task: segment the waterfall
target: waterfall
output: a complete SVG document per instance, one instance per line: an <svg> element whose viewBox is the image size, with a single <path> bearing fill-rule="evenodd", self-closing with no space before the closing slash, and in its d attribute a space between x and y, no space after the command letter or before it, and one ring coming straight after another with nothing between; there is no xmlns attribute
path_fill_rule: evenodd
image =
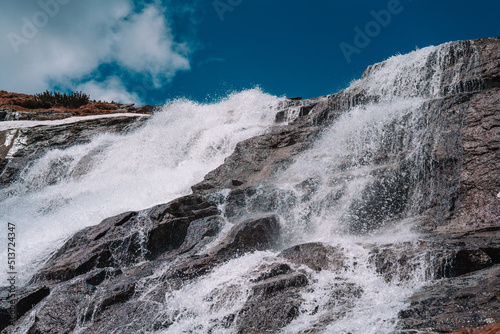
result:
<svg viewBox="0 0 500 334"><path fill-rule="evenodd" d="M174 101L164 106L161 111L151 117L145 126L129 134L103 134L96 137L89 143L62 150L51 150L22 173L18 182L0 191L0 220L15 223L17 227L18 252L17 257L18 267L22 280L28 279L44 260L73 234L84 227L97 224L107 217L131 210L138 210L168 201L190 192L190 186L201 180L206 173L220 165L232 151L238 142L264 132L274 121L274 112L271 108L280 100L257 89L253 89L231 95L219 102L210 104L200 104L185 100ZM6 240L2 239L1 249L6 249ZM5 279L5 270L0 273L1 280Z"/></svg>
<svg viewBox="0 0 500 334"><path fill-rule="evenodd" d="M476 72L477 56L472 46L466 43L450 43L437 47L430 47L394 57L367 70L362 79L353 82L342 94L342 113L315 143L313 147L297 157L292 165L260 187L246 200L247 206L246 213L271 211L279 215L283 233L282 249L298 243L319 242L341 249L347 258L344 271L315 271L304 267L312 284L300 296L303 300L298 317L282 330L283 333L391 333L395 328L398 312L404 308L406 298L434 277L429 269L433 264L427 253L410 260L411 272L388 280L378 273L371 258L374 245L404 245L409 248L418 246L419 235L413 228L423 210L426 198L421 192L423 179L429 164L429 144L436 139L424 102L450 94L479 90L481 83ZM170 327L154 332L163 333L232 333L235 329L222 327L216 320L226 318L242 307L242 302L251 292L249 287L251 274L255 268L277 261L274 253L268 251L249 254L225 264L210 274L165 297L165 305L154 317L155 321L171 323ZM367 97L360 102L359 95Z"/></svg>
<svg viewBox="0 0 500 334"><path fill-rule="evenodd" d="M253 252L221 264L211 271L168 293L158 302L151 297L167 271L176 263L166 263L151 275L141 279L135 290L138 301L150 301L148 321L140 314L124 320L119 333L140 329L148 333L235 333L234 318L252 292L256 268L287 262L278 258L278 252L298 244L319 242L342 254L343 263L340 269L316 271L304 266L296 269L308 278L309 284L296 298L301 300L297 317L282 329L282 333L390 333L394 331L398 313L405 307L407 298L422 285L436 278L429 268L433 265L430 253L408 258L405 268L399 268L396 260L392 274L384 277L374 263L375 250L392 244L397 258L400 247L417 248L421 238L415 227L428 205L431 191L425 183L432 171L430 150L438 135L432 121L434 111L426 106L429 101L447 96L482 89L477 70L477 54L471 42L457 42L417 50L407 55L398 55L368 68L361 79L354 81L346 90L321 100L333 110L341 111L322 132L310 148L293 157L293 161L252 191L242 212L234 214L224 210L229 190L211 195L219 201L225 226L211 245L222 239L239 218L271 212L278 216L282 232L279 249ZM16 222L19 226L20 259L26 280L47 256L74 232L120 212L143 209L189 193L189 187L202 179L205 174L220 165L240 141L265 132L273 125L277 106L284 101L255 89L235 94L216 104L199 104L182 100L168 104L142 127L126 135L104 134L93 139L91 143L49 152L26 170L17 183L1 191L2 220ZM83 334L89 323L81 320L74 332ZM286 119L291 123L299 114L299 108L295 107Z"/></svg>

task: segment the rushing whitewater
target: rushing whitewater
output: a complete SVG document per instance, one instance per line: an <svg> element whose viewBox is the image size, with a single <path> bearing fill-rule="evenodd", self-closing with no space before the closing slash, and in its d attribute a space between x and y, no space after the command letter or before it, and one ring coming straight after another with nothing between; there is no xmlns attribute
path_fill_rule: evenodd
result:
<svg viewBox="0 0 500 334"><path fill-rule="evenodd" d="M417 289L434 278L428 254L410 259L406 278L396 272L389 279L378 272L370 258L378 245L401 244L416 246L420 237L413 227L427 206L432 190L423 183L432 169L428 148L437 140L431 130L428 101L448 95L481 89L481 82L477 77L477 55L466 56L467 43L449 43L438 47L428 47L403 56L396 56L369 68L360 80L354 81L344 92L342 102L331 104L342 113L321 133L310 148L293 157L293 161L253 190L238 215L231 216L225 209L230 192L226 189L211 195L218 200L220 211L225 214L223 231L201 250L199 254L220 242L240 219L271 212L278 216L282 231L277 249L252 252L222 263L213 270L192 280L178 289L171 289L159 303L152 296L174 264L166 262L152 274L140 280L135 287L136 300L154 305L156 312L145 317L142 313L121 321L116 333L127 333L140 326L143 333L235 333L238 315L251 295L256 270L278 262L279 252L297 244L320 242L343 254L344 260L341 270L314 270L305 266L290 265L308 278L309 284L296 299L302 301L297 309L297 316L282 329L282 333L391 333L395 329L398 313L407 306L406 299ZM88 144L49 152L23 173L19 181L1 192L1 220L18 223L19 257L24 280L28 278L68 237L81 228L99 223L104 218L129 210L140 210L189 193L192 185L202 180L204 175L224 162L240 141L266 132L274 122L276 109L283 100L254 89L232 95L217 104L200 105L187 101L175 101L167 105L142 127L126 135L100 135ZM73 333L84 333L90 328L98 311L92 308L95 297L90 296ZM298 115L297 108L287 118L291 124ZM34 319L34 311L26 321L25 330Z"/></svg>
<svg viewBox="0 0 500 334"><path fill-rule="evenodd" d="M273 107L279 99L255 89L231 95L222 101L212 104L199 104L184 100L173 101L165 106L148 121L146 125L132 133L124 135L104 134L97 137L89 144L77 146L64 150L52 150L26 170L16 184L0 191L1 206L0 220L17 224L18 267L22 280L27 279L48 255L62 245L65 239L84 227L97 224L105 218L129 210L137 210L168 201L190 192L190 186L201 180L206 173L221 164L224 158L230 154L238 142L261 133L275 121ZM6 248L6 240L2 239L2 249ZM6 275L5 269L0 275Z"/></svg>
<svg viewBox="0 0 500 334"><path fill-rule="evenodd" d="M418 241L418 236L412 229L415 217L425 204L419 183L428 164L428 155L425 145L429 139L427 124L429 118L423 105L426 100L443 96L448 93L479 89L481 84L474 76L467 88L460 84L461 73L472 73L478 59L464 56L464 45L449 44L439 47L430 47L402 56L393 57L375 68L370 68L363 79L354 82L344 91L345 95L362 93L372 98L372 102L357 105L353 103L316 142L313 148L298 157L292 165L261 188L247 201L248 213L270 209L280 215L283 232L282 249L298 243L322 242L342 249L349 263L343 272L324 270L318 273L305 267L313 285L302 294L303 302L297 319L283 329L283 333L306 333L312 328L329 333L389 333L393 331L398 312L405 307L405 299L432 277L430 269L431 263L423 257L415 260L410 279L403 281L396 279L388 282L378 274L369 259L370 250L362 244L382 244ZM249 275L255 268L271 262L274 254L267 252L259 252L230 261L215 271L180 290L166 296L165 309L154 318L173 323L168 329L158 333L232 333L233 329L224 329L213 324L215 319L223 319L240 309L249 294ZM450 62L456 62L453 72L449 73ZM336 318L328 327L321 324Z"/></svg>

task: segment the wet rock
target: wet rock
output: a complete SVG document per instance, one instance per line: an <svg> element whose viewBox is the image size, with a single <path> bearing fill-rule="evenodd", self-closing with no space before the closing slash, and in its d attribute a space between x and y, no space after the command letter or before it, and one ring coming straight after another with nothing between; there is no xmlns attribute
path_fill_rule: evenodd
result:
<svg viewBox="0 0 500 334"><path fill-rule="evenodd" d="M290 273L292 270L289 265L282 263L271 263L273 264L266 265L261 267L257 269L255 274L257 277L250 280L254 283L257 283L277 276Z"/></svg>
<svg viewBox="0 0 500 334"><path fill-rule="evenodd" d="M125 332L137 330L145 326L125 319L141 319L149 316L153 312L158 312L159 303L163 302L167 292L180 287L191 280L207 273L219 264L245 252L273 247L279 235L278 221L273 215L244 221L234 226L225 239L223 247L217 247L209 254L195 256L192 252L193 246L202 241L204 237L215 234L219 227L217 219L212 216L198 218L204 214L210 214L206 202L198 201L199 197L192 196L174 201L167 205L154 207L147 212L150 219L161 222L175 215L176 219L183 217L194 219L181 246L171 251L171 256L160 256L157 260L139 263L126 268L116 269L110 268L94 269L73 279L67 283L58 283L57 286L67 290L69 295L73 297L71 306L69 301L61 302L58 293L48 299L46 303L53 303L77 309L75 314L66 312L61 315L64 319L55 318L47 325L47 315L42 308L36 310L36 317L45 318L36 323L34 328L54 333L70 321L76 322L74 314L84 315L78 320L90 324L92 330L99 332L110 331L127 323ZM147 299L140 301L133 298L138 289L137 284L141 279L146 279L161 265L162 261L178 261L175 265L160 278L165 284L157 284L154 290L150 291ZM127 213L106 220L106 224L125 228L138 216L133 213ZM64 251L60 252L60 256L74 249L79 243L73 240ZM150 324L157 329L168 326L168 320ZM88 287L88 293L80 294L81 290L73 291L75 285ZM99 231L84 233L95 239ZM96 239L101 241L107 239L105 234ZM107 234L116 232L105 230ZM50 311L59 312L54 307ZM74 327L68 326L69 331Z"/></svg>
<svg viewBox="0 0 500 334"><path fill-rule="evenodd" d="M495 196L500 188L500 143L498 139L500 134L500 88L495 88L474 95L470 102L465 118L466 126L463 131L464 141L464 152L463 167L460 177L460 190L464 193L458 198L459 203L456 220L450 223L449 230L476 230L487 227L498 227L498 217L500 217L500 200Z"/></svg>
<svg viewBox="0 0 500 334"><path fill-rule="evenodd" d="M307 312L313 316L321 312L317 321L312 324L304 333L310 334L317 333L324 333L327 329L328 325L334 323L349 314L363 294L363 289L354 283L339 279L337 279L331 283L329 288L326 292L328 297L327 303L318 303L311 305Z"/></svg>
<svg viewBox="0 0 500 334"><path fill-rule="evenodd" d="M308 279L303 273L291 273L272 277L258 283L252 287L253 295L248 299L237 317L236 324L239 333L273 333L278 331L289 323L299 315L299 311L302 300L300 296L300 290L308 284Z"/></svg>
<svg viewBox="0 0 500 334"><path fill-rule="evenodd" d="M129 285L125 285L119 286L115 285L114 284L113 289L109 295L102 299L101 306L101 307L105 308L111 305L124 302L130 299L134 292L134 285L132 284L127 284Z"/></svg>
<svg viewBox="0 0 500 334"><path fill-rule="evenodd" d="M155 225L148 233L146 247L148 251L147 258L153 259L162 253L178 248L184 243L188 233L188 229L193 221L216 215L218 212L217 208L211 203L204 200L203 198L195 196L188 196L175 200L165 205L161 205L154 208L150 214L151 219ZM195 229L194 225L190 232L194 233ZM195 238L191 234L189 238Z"/></svg>
<svg viewBox="0 0 500 334"><path fill-rule="evenodd" d="M161 277L162 283L157 285L150 293L150 298L156 301L160 301L164 299L165 293L170 291L179 289L191 280L207 274L212 271L215 267L231 259L242 255L247 252L269 249L275 246L279 237L279 225L276 217L271 215L252 219L245 220L235 225L221 241L221 242L205 250L203 241L190 251L184 252L176 252L159 257L156 261L172 261L170 268L163 273ZM193 250L201 250L200 252Z"/></svg>
<svg viewBox="0 0 500 334"><path fill-rule="evenodd" d="M123 272L119 269L111 268L104 268L102 269L97 269L89 274L85 281L86 283L94 286L98 286L99 285L107 279L121 274Z"/></svg>
<svg viewBox="0 0 500 334"><path fill-rule="evenodd" d="M436 236L432 240L382 245L368 245L364 246L371 249L369 261L374 264L377 272L382 275L387 282L396 281L406 281L417 275L426 280L454 277L490 267L495 263L487 252L494 255L500 250L498 233L486 233L478 231L477 233L471 233L466 236L462 234L456 235L451 234Z"/></svg>
<svg viewBox="0 0 500 334"><path fill-rule="evenodd" d="M11 110L7 109L2 109L4 108L0 109L0 121L5 121L9 119L9 115Z"/></svg>
<svg viewBox="0 0 500 334"><path fill-rule="evenodd" d="M479 63L481 75L483 80L488 88L499 87L500 85L500 70L498 66L498 62L500 57L498 50L500 47L500 37L492 37L490 38L486 38L475 40L474 43L475 47L478 49L479 57Z"/></svg>
<svg viewBox="0 0 500 334"><path fill-rule="evenodd" d="M451 333L453 334L495 334L500 333L500 324L496 323L498 324L495 324L478 328L470 329L472 328L464 329L463 329L459 331Z"/></svg>
<svg viewBox="0 0 500 334"><path fill-rule="evenodd" d="M366 234L381 227L387 222L401 214L406 208L408 199L408 194L412 185L410 181L409 171L404 168L392 168L384 172L387 177L383 175L379 175L375 181L366 187L358 200L353 201L348 210L348 232L354 234Z"/></svg>
<svg viewBox="0 0 500 334"><path fill-rule="evenodd" d="M44 285L40 287L27 288L20 290L15 289L14 293L10 293L7 288L0 289L0 330L8 326L12 319L16 320L22 317L27 312L31 310L33 306L37 304L50 294L50 289ZM13 309L15 313L11 313Z"/></svg>
<svg viewBox="0 0 500 334"><path fill-rule="evenodd" d="M286 110L281 110L276 113L275 120L276 123L281 123L285 121L286 119Z"/></svg>
<svg viewBox="0 0 500 334"><path fill-rule="evenodd" d="M198 277L206 273L219 264L232 258L252 251L269 249L275 246L278 240L280 231L278 220L274 215L259 218L246 220L239 223L232 228L224 239L217 245L207 250L207 254L190 257L173 268L167 277L184 280Z"/></svg>
<svg viewBox="0 0 500 334"><path fill-rule="evenodd" d="M424 287L410 298L410 305L407 309L400 312L398 328L403 330L407 329L418 330L432 330L438 332L449 332L475 324L477 326L486 325L492 322L500 320L498 312L500 308L500 301L497 296L500 289L500 266L496 265L489 268L453 278L444 279Z"/></svg>
<svg viewBox="0 0 500 334"><path fill-rule="evenodd" d="M71 333L77 324L78 315L83 313L82 307L85 301L94 291L94 287L83 282L77 282L73 283L67 283L52 289L50 295L41 302L36 307L35 315L31 314L27 314L19 320L25 319L29 323L27 333L47 333L51 334L66 333ZM3 331L6 333L20 332L21 326L18 321L15 325L7 328Z"/></svg>
<svg viewBox="0 0 500 334"><path fill-rule="evenodd" d="M218 246L210 250L210 252L220 257L226 257L228 253L231 255L236 254L240 255L252 251L269 249L275 246L279 237L280 231L279 221L275 215L269 215L259 218L246 220L234 226L225 238L221 242Z"/></svg>
<svg viewBox="0 0 500 334"><path fill-rule="evenodd" d="M323 98L309 99L298 102L294 102L300 100L291 100L283 101L279 108L284 108L283 110L279 110L276 114L275 118L275 122L278 123L288 122L290 124L301 123L303 118L309 114L321 100L326 100L326 97L321 97Z"/></svg>
<svg viewBox="0 0 500 334"><path fill-rule="evenodd" d="M166 204L156 206L146 211L140 215L136 212L128 212L106 219L98 225L87 228L79 232L66 242L50 260L45 267L36 274L34 281L43 280L63 281L88 272L95 268L130 266L146 259L154 259L163 253L175 250L185 243L188 233L188 229L191 223L200 219L216 215L218 211L214 204L207 201L199 196L185 196ZM197 238L190 234L190 239Z"/></svg>
<svg viewBox="0 0 500 334"><path fill-rule="evenodd" d="M483 251L479 249L472 250L468 249L457 251L454 260L453 269L457 276L458 276L478 270L490 267L493 263L490 257Z"/></svg>
<svg viewBox="0 0 500 334"><path fill-rule="evenodd" d="M284 250L280 254L280 256L297 265L304 265L316 271L327 270L340 270L343 268L345 257L340 249L335 248L331 246L320 243L308 243L304 244L300 244Z"/></svg>
<svg viewBox="0 0 500 334"><path fill-rule="evenodd" d="M237 144L234 153L225 160L225 163L206 175L203 181L191 187L193 192L201 194L215 192L226 188L233 189L242 185L246 187L253 186L263 182L288 166L293 160L289 159L312 145L313 140L319 133L323 129L313 126L301 128L296 126L277 128L277 129L270 133L248 139ZM241 184L233 184L231 180L246 180Z"/></svg>
<svg viewBox="0 0 500 334"><path fill-rule="evenodd" d="M452 255L445 255L445 249L441 250L438 246L420 243L416 244L410 242L397 245L393 244L377 246L373 248L370 253L369 261L375 265L377 273L383 276L386 282L397 281L406 281L417 274L418 270L424 271L423 278L434 278L443 277L445 271L449 273L450 269L446 266L447 262L446 259Z"/></svg>
<svg viewBox="0 0 500 334"><path fill-rule="evenodd" d="M248 212L253 212L257 213L266 212L275 212L282 215L284 213L277 211L285 205L290 207L296 203L296 195L291 191L278 189L274 187L266 185L258 188L250 186L232 190L222 200L224 204L224 215L233 222L243 218L248 215Z"/></svg>
<svg viewBox="0 0 500 334"><path fill-rule="evenodd" d="M116 309L121 308L116 306L116 305L125 303L131 299L135 292L136 280L125 275L113 280L108 280L97 289L96 289L91 298L88 299L92 301L86 305L87 311L85 314L85 320L88 321L99 316L108 309L113 307Z"/></svg>
<svg viewBox="0 0 500 334"><path fill-rule="evenodd" d="M164 322L156 317L162 310L162 304L133 299L122 303L113 304L106 307L93 314L93 320L84 322L85 328L84 333L139 333L145 330L152 332L162 329Z"/></svg>
<svg viewBox="0 0 500 334"><path fill-rule="evenodd" d="M292 273L290 274L284 274L272 277L265 280L254 285L252 289L254 295L258 295L264 297L268 297L286 289L290 287L302 287L307 285L308 281L307 277L301 273Z"/></svg>
<svg viewBox="0 0 500 334"><path fill-rule="evenodd" d="M0 161L5 160L0 166L0 185L6 187L15 180L23 169L35 160L39 158L52 149L64 149L74 145L78 145L90 142L93 136L107 132L116 133L125 133L134 129L142 125L147 117L114 117L112 118L102 118L86 120L73 123L49 126L41 126L25 128L20 128L0 131Z"/></svg>
<svg viewBox="0 0 500 334"><path fill-rule="evenodd" d="M151 303L134 302L133 297L136 291L137 284L140 280L150 276L155 268L154 262L140 264L123 270L117 270L113 268L95 269L69 281L56 283L52 285L50 294L37 304L32 305L33 309L23 317L20 318L19 323L23 323L29 327L29 333L71 333L79 326L86 323L91 325L91 331L99 332L107 332L124 324L125 320L130 318L139 308L151 311ZM9 333L19 331L19 325L7 327L5 332ZM146 311L145 315L151 314ZM51 316L52 312L56 316Z"/></svg>
<svg viewBox="0 0 500 334"><path fill-rule="evenodd" d="M188 228L186 237L183 244L178 248L178 254L182 254L188 252L195 252L203 247L217 236L221 229L223 224L221 218L218 216L210 216L208 217L199 219L191 222Z"/></svg>

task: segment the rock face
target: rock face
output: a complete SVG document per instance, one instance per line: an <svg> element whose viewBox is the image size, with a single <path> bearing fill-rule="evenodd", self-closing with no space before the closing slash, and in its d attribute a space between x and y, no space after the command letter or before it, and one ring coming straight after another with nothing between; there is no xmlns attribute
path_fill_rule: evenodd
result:
<svg viewBox="0 0 500 334"><path fill-rule="evenodd" d="M475 41L479 60L476 70L481 78L465 76L453 89L446 86L446 79L442 79L444 97L430 99L424 103L425 122L429 136L424 137L424 146L431 148L425 152L426 166L418 166L425 169L418 183L411 186L422 188L425 199L420 205L427 211L418 215L429 216L428 220L422 219L419 227L423 230L440 231L467 230L498 225L500 206L497 195L500 190L500 159L499 140L500 136L498 104L500 98L498 64L500 39L488 38ZM277 127L268 133L239 143L233 154L225 160L224 164L206 175L204 181L192 187L194 193L207 193L227 188L249 193L249 187L268 183L271 178L293 162L295 158L311 147L314 140L348 108L379 100L376 96L371 96L361 86L326 97L285 103L287 109L306 108L310 111L305 114L295 113L296 118L289 125ZM409 196L401 186L411 181L403 177L394 186L381 184L377 192L385 191L385 196L393 196L394 201ZM404 162L390 159L385 152L378 152L379 165L400 163L400 168L405 168ZM362 76L367 77L384 62L369 67ZM397 213L402 206L395 204L384 209L389 212ZM462 64L453 64L453 56L449 55L447 71ZM468 42L461 53L475 54ZM379 212L381 204L374 199L373 206L378 206ZM466 90L476 84L472 92ZM450 76L445 70L443 77Z"/></svg>
<svg viewBox="0 0 500 334"><path fill-rule="evenodd" d="M499 332L500 330L500 324L493 324L493 325L481 327L481 328L468 329L464 329L457 332L452 333L455 334L494 334Z"/></svg>
<svg viewBox="0 0 500 334"><path fill-rule="evenodd" d="M498 294L500 290L500 109L500 37L449 44L442 55L431 55L429 59L442 67L437 87L420 83L413 96L422 97L422 118L413 124L409 116L382 129L393 134L390 141L369 151L357 162L347 153L339 163L339 175L349 180L359 177L350 168L357 163L374 180L347 205L346 214L338 219L350 222L338 233L360 238L388 227L396 221L410 219L418 236L416 240L396 242L358 242L355 248L348 249L341 243L334 245L324 240L311 242L291 237L298 229L283 222L299 211L300 220L312 223L317 212L335 211L350 189L340 177L327 180L330 192L322 195L322 181L314 175L287 188L276 186L277 180L291 182L282 174L304 155L311 154L318 161L325 158L315 153L314 145L348 110L382 102L382 95L364 84L389 63L385 62L368 67L359 85L333 95L308 100L292 99L282 101L277 109L276 126L265 134L240 142L231 156L192 188L193 194L141 211L125 212L79 232L66 242L33 277L16 300L1 290L0 316L2 333L102 333L171 332L222 333L309 333L336 332L332 326L344 319L365 300L367 286L351 273L361 269L371 272L378 283L394 287L411 282L419 274L426 282L406 300L406 305L395 317L391 333L443 333L500 322ZM4 142L23 144L4 145L0 162L1 182L7 185L35 158L51 147L64 147L86 141L92 133L103 128L113 131L124 131L141 123L128 119L98 120L92 123L22 129L14 133L0 132ZM412 78L388 77L384 80L395 80L394 90L383 94L396 95L404 88L414 89ZM414 146L404 144L422 132L418 159L410 159ZM8 325L10 303L17 304L17 322ZM201 299L191 304L190 294L203 293ZM432 77L431 68L424 67L427 77ZM298 320L311 319L305 328ZM405 127L410 124L414 127L409 136ZM257 263L252 261L258 254L264 254ZM207 314L213 316L198 323Z"/></svg>
<svg viewBox="0 0 500 334"><path fill-rule="evenodd" d="M93 136L104 132L121 133L132 130L140 126L147 117L112 117L110 118L101 118L85 120L73 123L50 126L40 126L2 130L0 129L0 161L0 185L5 188L16 179L22 171L31 163L51 149L63 149L75 145L83 144L89 142Z"/></svg>
<svg viewBox="0 0 500 334"><path fill-rule="evenodd" d="M425 331L444 332L450 332L459 328L467 327L471 324L484 325L490 322L498 321L498 310L500 306L500 302L496 296L500 288L500 266L496 265L490 268L477 271L464 275L440 281L426 287L410 298L410 307L400 313L400 329L405 330L412 330L417 329Z"/></svg>
<svg viewBox="0 0 500 334"><path fill-rule="evenodd" d="M30 332L51 333L69 333L73 331L84 309L90 307L89 314L84 315L98 320L95 325L99 332L107 332L119 323L108 323L109 310L123 316L137 312L138 307L150 310L150 305L139 303L131 308L127 302L133 297L140 279L148 276L163 263L175 260L176 265L164 273L164 280L170 284L156 287L153 296L159 298L167 292L180 287L184 282L209 272L218 264L244 253L276 246L279 235L279 225L276 217L268 216L242 221L234 226L220 243L209 249L208 253L200 256L196 254L197 248L213 239L220 229L218 210L214 203L200 196L191 195L139 212L128 212L106 219L98 225L84 229L72 237L48 262L45 268L38 272L32 280L31 285L33 292L29 292L28 296L34 305L43 299L44 311L38 316L30 327ZM19 316L23 315L29 308L18 306ZM91 296L97 297L91 306L86 303ZM11 300L7 300L1 311L6 311ZM57 314L56 319L49 315L53 313ZM24 300L18 300L18 305L22 304ZM145 318L151 314L144 313Z"/></svg>

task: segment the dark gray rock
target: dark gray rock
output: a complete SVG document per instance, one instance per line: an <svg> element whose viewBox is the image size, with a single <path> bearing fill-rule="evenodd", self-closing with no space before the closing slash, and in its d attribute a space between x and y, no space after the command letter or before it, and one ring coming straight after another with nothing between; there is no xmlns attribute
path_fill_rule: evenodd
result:
<svg viewBox="0 0 500 334"><path fill-rule="evenodd" d="M498 66L498 61L499 57L498 50L500 47L500 37L492 37L490 38L486 38L474 40L474 46L478 49L479 57L479 61L480 71L483 81L487 88L492 88L500 86L500 70Z"/></svg>
<svg viewBox="0 0 500 334"><path fill-rule="evenodd" d="M73 123L50 126L40 126L24 128L20 128L0 131L0 185L5 188L19 177L20 172L51 149L64 149L74 145L78 145L90 142L91 138L96 135L106 132L117 133L124 133L137 128L143 124L148 117L122 117L100 118L81 121Z"/></svg>
<svg viewBox="0 0 500 334"><path fill-rule="evenodd" d="M500 231L490 230L453 234L442 234L434 235L428 240L422 240L415 242L405 242L397 244L377 245L365 245L370 251L370 262L374 264L377 272L382 275L387 282L396 281L406 281L423 270L424 278L431 280L445 278L455 277L493 266L491 265L499 263L497 257L500 252Z"/></svg>
<svg viewBox="0 0 500 334"><path fill-rule="evenodd" d="M166 276L167 278L178 280L177 284L186 280L204 275L217 265L234 257L239 256L245 253L260 250L264 250L272 248L276 246L278 242L280 234L279 222L275 216L271 215L259 218L246 220L237 224L230 230L228 234L220 243L213 247L208 249L205 254L189 257L172 268ZM170 288L173 285L169 283Z"/></svg>
<svg viewBox="0 0 500 334"><path fill-rule="evenodd" d="M204 194L219 191L226 188L234 189L258 185L273 177L276 173L284 169L294 160L290 159L302 152L307 148L311 146L313 141L322 129L318 127L311 126L302 128L293 125L286 127L282 127L276 128L273 132L245 140L237 144L234 152L230 157L226 158L225 163L206 175L203 181L191 187L194 193ZM240 180L235 185L231 180Z"/></svg>
<svg viewBox="0 0 500 334"><path fill-rule="evenodd" d="M79 314L83 311L82 306L86 299L91 296L95 289L93 286L80 282L63 284L51 290L51 294L42 302L43 306L38 309L37 313L29 327L28 333L48 333L52 334L63 333L71 333L76 326ZM12 328L7 328L5 332L10 333L12 331L20 330L17 325Z"/></svg>
<svg viewBox="0 0 500 334"><path fill-rule="evenodd" d="M24 315L27 312L32 309L32 307L38 303L50 294L50 289L44 285L39 287L29 287L14 291L14 293L10 293L7 288L0 289L0 294L2 298L0 305L0 330L8 326L12 319L18 319ZM13 309L15 313L11 313Z"/></svg>
<svg viewBox="0 0 500 334"><path fill-rule="evenodd" d="M444 333L466 327L486 325L492 322L500 322L500 316L498 312L500 308L500 301L497 296L500 291L500 266L496 265L486 269L480 270L462 276L440 280L435 283L425 287L410 298L410 306L400 313L398 328L402 330L410 330L432 331Z"/></svg>
<svg viewBox="0 0 500 334"><path fill-rule="evenodd" d="M479 270L492 266L493 262L491 258L483 251L479 249L463 249L457 252L453 260L454 261L453 266L454 273L458 276Z"/></svg>
<svg viewBox="0 0 500 334"><path fill-rule="evenodd" d="M205 235L194 236L193 232L188 238L188 229L191 223L204 218L216 215L218 211L214 204L207 201L199 196L185 196L166 204L156 206L148 210L142 216L135 212L128 212L106 219L98 225L87 228L79 232L66 242L50 260L44 268L39 271L33 280L38 281L43 280L64 281L88 272L95 268L113 267L117 268L133 265L146 259L151 260L166 252L174 251L183 245L187 238L199 241Z"/></svg>
<svg viewBox="0 0 500 334"><path fill-rule="evenodd" d="M288 324L299 315L299 311L302 300L300 296L300 289L308 285L308 279L303 273L291 273L271 277L252 286L253 294L247 301L238 315L236 325L238 329L238 333L275 333Z"/></svg>
<svg viewBox="0 0 500 334"><path fill-rule="evenodd" d="M345 257L341 250L330 246L319 243L308 243L306 244L300 244L284 250L280 254L280 256L297 265L304 265L316 271L327 270L339 270L343 269Z"/></svg>
<svg viewBox="0 0 500 334"><path fill-rule="evenodd" d="M258 250L264 250L272 248L276 246L280 233L280 227L277 217L273 215L270 215L259 218L246 220L234 226L226 237L222 240L218 246L210 250L211 253L224 257L228 254L242 254Z"/></svg>

